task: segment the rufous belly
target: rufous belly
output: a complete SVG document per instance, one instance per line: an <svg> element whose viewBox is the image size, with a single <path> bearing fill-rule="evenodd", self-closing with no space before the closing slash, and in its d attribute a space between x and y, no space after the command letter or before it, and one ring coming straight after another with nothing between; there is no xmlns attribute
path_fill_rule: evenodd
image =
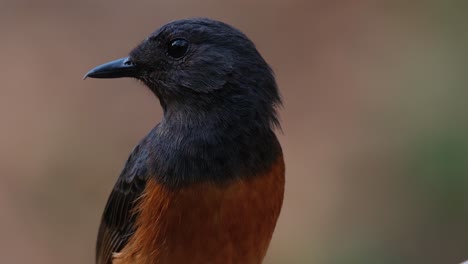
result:
<svg viewBox="0 0 468 264"><path fill-rule="evenodd" d="M113 264L139 264L218 263L222 264L237 263L261 263L266 253L282 206L285 182L283 157L279 157L277 161L268 172L247 179L235 181L225 185L210 183L201 183L174 190L158 184L153 180L149 180L137 207L138 218L136 222L137 227L135 233L121 252L114 256Z"/></svg>

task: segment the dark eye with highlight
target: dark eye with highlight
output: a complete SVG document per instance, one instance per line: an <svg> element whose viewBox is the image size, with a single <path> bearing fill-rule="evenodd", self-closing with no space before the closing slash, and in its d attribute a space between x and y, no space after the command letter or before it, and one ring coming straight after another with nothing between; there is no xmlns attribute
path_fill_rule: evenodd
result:
<svg viewBox="0 0 468 264"><path fill-rule="evenodd" d="M187 51L189 46L189 42L187 40L183 39L174 39L176 40L172 40L169 44L168 50L168 54L172 57L176 59L178 59L182 57L186 54Z"/></svg>

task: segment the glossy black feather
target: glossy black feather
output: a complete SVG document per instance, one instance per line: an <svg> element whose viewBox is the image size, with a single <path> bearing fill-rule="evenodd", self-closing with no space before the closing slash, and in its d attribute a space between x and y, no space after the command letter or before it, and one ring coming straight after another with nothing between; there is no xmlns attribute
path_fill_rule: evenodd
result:
<svg viewBox="0 0 468 264"><path fill-rule="evenodd" d="M139 145L137 145L128 159L122 172L110 195L102 217L101 224L99 229L96 250L96 263L101 264L112 264L112 254L121 250L128 241L135 229L134 224L137 216L134 209L136 200L141 194L144 189L148 177L146 161L147 159L147 152L144 145L146 141L142 141Z"/></svg>

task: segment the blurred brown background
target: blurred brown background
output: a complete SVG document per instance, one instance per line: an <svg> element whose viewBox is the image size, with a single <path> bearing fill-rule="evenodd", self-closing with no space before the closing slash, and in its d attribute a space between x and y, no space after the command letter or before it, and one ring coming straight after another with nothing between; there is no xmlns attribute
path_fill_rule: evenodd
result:
<svg viewBox="0 0 468 264"><path fill-rule="evenodd" d="M284 133L278 132L284 149L287 166L287 186L284 208L265 263L318 263L323 264L374 263L458 263L468 258L468 55L468 1L331 1L327 0L201 1L162 0L158 1L116 1L0 0L0 126L0 249L1 263L93 263L96 232L105 201L131 149L162 118L158 100L141 85L132 80L80 80L90 68L106 61L124 56L149 33L171 20L188 17L205 16L225 21L244 31L254 42L275 71L284 99L281 115Z"/></svg>

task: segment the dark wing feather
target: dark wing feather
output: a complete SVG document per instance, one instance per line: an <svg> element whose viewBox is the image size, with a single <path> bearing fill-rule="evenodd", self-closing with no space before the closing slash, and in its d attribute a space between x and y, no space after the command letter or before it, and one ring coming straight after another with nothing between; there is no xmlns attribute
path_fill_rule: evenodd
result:
<svg viewBox="0 0 468 264"><path fill-rule="evenodd" d="M136 217L134 212L135 202L144 190L148 176L146 163L147 157L147 152L144 146L143 142L137 145L128 159L122 172L110 195L102 217L101 224L99 229L96 250L96 264L112 264L112 254L121 251L135 231L134 225Z"/></svg>

